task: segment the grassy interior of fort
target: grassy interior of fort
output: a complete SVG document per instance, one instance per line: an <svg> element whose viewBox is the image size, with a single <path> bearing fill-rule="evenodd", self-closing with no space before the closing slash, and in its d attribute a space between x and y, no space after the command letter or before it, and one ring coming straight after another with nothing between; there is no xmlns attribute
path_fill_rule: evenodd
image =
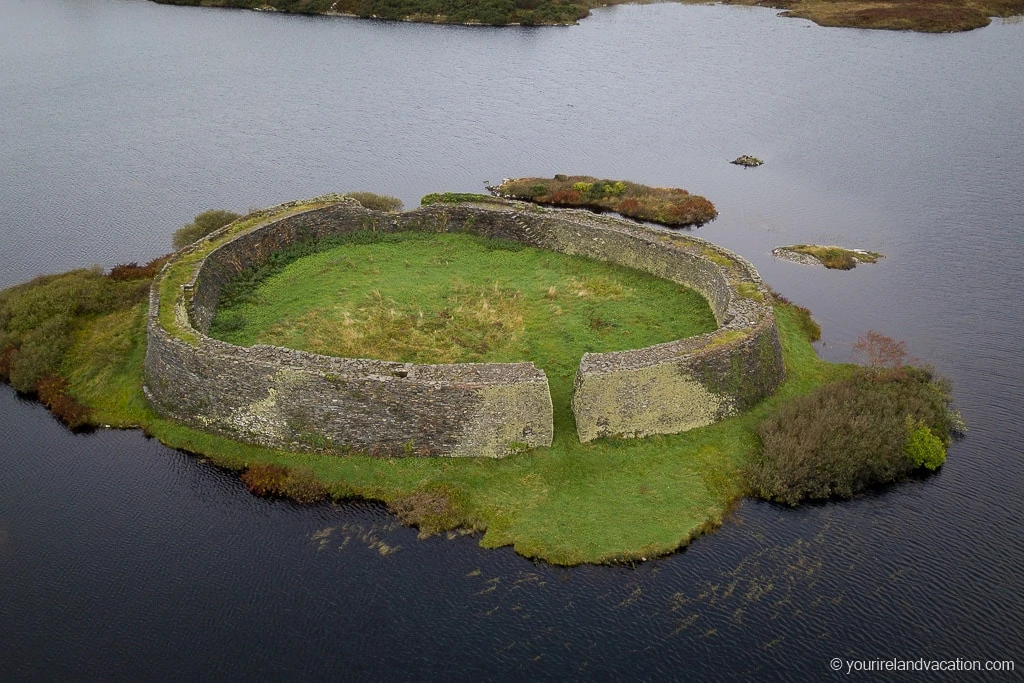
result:
<svg viewBox="0 0 1024 683"><path fill-rule="evenodd" d="M583 353L632 349L712 331L717 327L708 303L698 294L675 283L628 268L471 234L390 233L356 233L291 247L260 268L249 271L226 287L210 335L241 346L263 343L330 355L417 363L504 362L534 361L548 376L556 411L556 429L576 433L569 408L575 372Z"/></svg>
<svg viewBox="0 0 1024 683"><path fill-rule="evenodd" d="M457 2L450 0L272 0L154 0L162 4L243 8L312 14L344 14L362 17L433 23L453 23L499 25L517 24L532 25L571 24L589 15L592 8L614 4L622 4L621 0L482 0L472 2ZM1024 13L1024 0L768 0L726 0L725 4L764 5L787 10L787 15L808 19L823 26L934 32L964 31L988 25L991 16L1006 17ZM682 0L695 3L699 0Z"/></svg>

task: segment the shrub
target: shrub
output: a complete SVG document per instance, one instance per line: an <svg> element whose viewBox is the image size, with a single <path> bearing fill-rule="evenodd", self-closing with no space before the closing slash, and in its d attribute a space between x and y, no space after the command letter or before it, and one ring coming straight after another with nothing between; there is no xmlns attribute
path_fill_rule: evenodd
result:
<svg viewBox="0 0 1024 683"><path fill-rule="evenodd" d="M13 346L8 345L0 353L0 381L9 381L10 373L18 350Z"/></svg>
<svg viewBox="0 0 1024 683"><path fill-rule="evenodd" d="M583 200L580 191L575 189L559 189L550 194L549 198L544 202L559 205L579 205Z"/></svg>
<svg viewBox="0 0 1024 683"><path fill-rule="evenodd" d="M923 467L934 471L946 461L946 449L941 439L933 434L926 424L920 421L915 421L908 417L908 435L906 445L906 451L912 463L917 467Z"/></svg>
<svg viewBox="0 0 1024 683"><path fill-rule="evenodd" d="M283 496L302 503L311 503L323 500L327 497L328 493L326 488L321 482L317 480L313 471L307 468L292 468L283 482L281 491Z"/></svg>
<svg viewBox="0 0 1024 683"><path fill-rule="evenodd" d="M88 408L77 401L74 397L67 393L68 383L64 378L52 375L48 375L39 380L36 386L36 393L41 403L46 407L62 422L73 430L88 426L91 421L91 412Z"/></svg>
<svg viewBox="0 0 1024 683"><path fill-rule="evenodd" d="M121 264L114 266L108 274L107 277L115 281L125 281L145 279L150 280L155 276L172 255L168 254L154 259L143 266L140 266L135 262L127 264Z"/></svg>
<svg viewBox="0 0 1024 683"><path fill-rule="evenodd" d="M406 525L419 528L421 535L425 536L458 526L461 520L453 502L454 495L445 488L416 491L388 503L388 510L394 514Z"/></svg>
<svg viewBox="0 0 1024 683"><path fill-rule="evenodd" d="M172 242L176 250L193 243L237 219L241 215L227 210L215 209L200 213L189 223L178 229L173 235Z"/></svg>
<svg viewBox="0 0 1024 683"><path fill-rule="evenodd" d="M382 195L369 192L349 192L345 195L354 199L367 209L375 210L385 212L392 212L399 211L403 208L403 204L401 200L392 196Z"/></svg>
<svg viewBox="0 0 1024 683"><path fill-rule="evenodd" d="M59 314L45 320L24 335L13 359L9 374L9 380L12 387L19 392L30 393L34 391L38 382L45 376L57 372L65 354L70 347L72 324L71 317L65 314Z"/></svg>
<svg viewBox="0 0 1024 683"><path fill-rule="evenodd" d="M853 269L856 265L856 261L852 254L842 249L828 248L824 248L816 256L826 268L844 270L848 270Z"/></svg>
<svg viewBox="0 0 1024 683"><path fill-rule="evenodd" d="M249 467L242 473L241 478L249 491L258 496L280 496L284 480L288 473L287 467L271 464L257 464Z"/></svg>
<svg viewBox="0 0 1024 683"><path fill-rule="evenodd" d="M854 355L857 360L871 367L890 368L897 368L906 364L910 361L905 342L896 340L873 330L869 331L861 336L853 346Z"/></svg>
<svg viewBox="0 0 1024 683"><path fill-rule="evenodd" d="M619 180L605 180L587 176L572 176L556 175L553 179L525 178L505 181L493 191L501 196L551 205L581 207L596 210L611 210L633 219L650 221L672 226L700 225L714 219L718 215L714 205L704 197L693 195L680 188L656 188Z"/></svg>
<svg viewBox="0 0 1024 683"><path fill-rule="evenodd" d="M324 485L317 480L313 471L307 468L290 468L273 464L256 464L247 468L240 477L250 491L258 496L287 498L309 504L327 498L328 493Z"/></svg>
<svg viewBox="0 0 1024 683"><path fill-rule="evenodd" d="M897 369L860 369L849 379L828 385L807 396L799 397L783 404L756 428L763 448L747 467L746 474L752 492L763 498L794 505L802 500L852 496L870 486L902 479L920 466L937 462L936 438L943 457L951 426L948 383L937 381L925 370L905 366ZM911 439L912 431L924 428L928 436L919 432ZM946 435L946 440L939 438L935 434Z"/></svg>
<svg viewBox="0 0 1024 683"><path fill-rule="evenodd" d="M42 276L28 283L0 292L0 347L3 351L0 363L0 376L10 382L16 390L26 393L34 392L40 379L48 375L59 375L64 357L71 345L75 331L98 316L129 308L145 298L149 284L147 279L120 280L105 276L101 268L77 270L54 276Z"/></svg>

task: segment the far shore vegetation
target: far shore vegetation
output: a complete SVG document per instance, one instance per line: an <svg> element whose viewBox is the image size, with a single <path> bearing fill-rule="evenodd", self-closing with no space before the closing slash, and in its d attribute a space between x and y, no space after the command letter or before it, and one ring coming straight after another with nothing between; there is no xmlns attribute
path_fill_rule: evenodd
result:
<svg viewBox="0 0 1024 683"><path fill-rule="evenodd" d="M239 8L309 14L337 14L368 18L433 23L499 25L559 25L572 24L588 16L592 8L623 3L619 0L478 0L470 3L447 0L271 0L153 0L162 4ZM784 10L783 15L808 19L822 26L933 32L949 32L970 30L988 25L991 17L1006 17L1024 14L1024 0L767 0L727 0L724 4L763 5ZM699 0L680 0L695 3Z"/></svg>
<svg viewBox="0 0 1024 683"><path fill-rule="evenodd" d="M139 427L171 447L206 456L216 464L239 472L252 492L309 502L358 498L381 501L402 520L428 534L459 529L480 532L483 547L513 546L522 555L564 565L642 560L669 553L720 524L741 496L754 495L792 505L804 499L843 497L940 466L951 434L964 428L950 407L950 387L926 370L910 367L902 344L872 332L859 345L867 367L826 363L818 358L811 343L819 331L807 311L776 295L774 301L788 377L776 394L742 415L682 434L629 440L603 439L581 445L575 435L568 399L571 384L551 365L556 427L554 445L502 459L381 458L294 453L251 446L183 426L153 414L142 392L148 288L165 257L144 265L124 264L105 272L98 267L42 277L0 292L0 376L21 393L35 394L70 426ZM465 245L439 245L433 252L414 241L372 246L381 250L424 247L423 253L384 265L368 244L359 259L341 249L320 251L255 278L235 294L241 307L249 296L259 300L263 286L292 287L290 268L324 268L324 280L351 266L395 271L433 271L439 288L435 306L453 294L481 310L494 282L473 285L457 255ZM565 306L562 314L578 316L574 335L629 334L630 342L647 334L635 320L627 330L603 326L604 313L587 309L601 297L616 305L627 303L632 288L636 305L646 291L632 280L569 270L553 274L551 283L532 281L527 270L496 286L499 294L519 288L540 307ZM397 312L414 313L409 291L387 291L384 281L378 282L380 301L392 298ZM524 252L484 241L468 248L526 259ZM380 308L374 291L350 294L366 303L368 316ZM686 316L692 326L672 335L705 329L698 310ZM535 331L524 325L524 336L539 345L552 328ZM267 219L261 213L238 220L228 231ZM447 294L439 272L451 269ZM457 291L456 277L463 277L465 291Z"/></svg>
<svg viewBox="0 0 1024 683"><path fill-rule="evenodd" d="M787 252L809 256L829 269L848 270L853 269L859 263L876 263L879 259L884 258L882 254L865 250L851 249L835 246L827 246L799 244L777 248L783 255Z"/></svg>
<svg viewBox="0 0 1024 683"><path fill-rule="evenodd" d="M496 196L554 206L582 208L601 211L611 211L632 219L652 222L671 227L700 226L716 218L718 214L712 202L701 196L692 194L681 188L651 187L626 181L601 179L589 176L575 176L557 175L552 178L522 178L506 180L499 185L490 189Z"/></svg>

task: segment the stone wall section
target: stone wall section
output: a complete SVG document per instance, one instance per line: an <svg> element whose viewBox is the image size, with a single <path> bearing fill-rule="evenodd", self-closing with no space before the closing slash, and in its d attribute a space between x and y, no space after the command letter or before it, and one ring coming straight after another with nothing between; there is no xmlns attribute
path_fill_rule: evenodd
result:
<svg viewBox="0 0 1024 683"><path fill-rule="evenodd" d="M680 432L706 425L747 409L775 391L785 376L784 363L769 292L750 262L718 246L692 236L650 229L629 221L579 210L545 209L520 203L505 205L435 205L404 214L404 228L472 232L631 267L694 289L706 298L720 326L715 332L644 348L617 352L584 354L575 379L572 403L579 439L584 442L604 436L635 437Z"/></svg>
<svg viewBox="0 0 1024 683"><path fill-rule="evenodd" d="M349 199L266 222L220 245L203 259L194 278L174 302L160 302L156 283L151 294L145 390L158 413L237 440L277 448L337 453L356 452L381 455L501 456L524 449L550 445L553 433L551 400L546 376L531 363L427 365L329 357L270 346L239 347L206 337L225 283L289 244L359 230L390 231L468 232L625 265L692 287L706 297L721 327L714 333L631 351L584 355L576 377L573 404L580 439L671 433L707 424L744 409L774 391L783 377L781 351L771 307L763 302L766 292L750 263L705 241L648 229L629 222L578 211L544 209L520 203L433 205L393 215L367 210ZM158 323L160 305L175 305L181 327L195 333L195 342L177 338ZM739 284L746 283L748 297L738 295Z"/></svg>

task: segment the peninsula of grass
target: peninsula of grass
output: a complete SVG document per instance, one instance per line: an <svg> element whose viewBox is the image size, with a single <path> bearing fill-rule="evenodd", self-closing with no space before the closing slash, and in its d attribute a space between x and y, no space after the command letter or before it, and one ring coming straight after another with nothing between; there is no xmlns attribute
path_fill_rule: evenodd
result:
<svg viewBox="0 0 1024 683"><path fill-rule="evenodd" d="M651 222L671 227L686 227L703 225L717 217L717 210L709 200L680 188L656 188L625 181L600 179L588 176L576 176L556 175L553 179L537 178L508 179L489 190L499 197L527 201L544 205L581 208L599 211L611 211L632 219Z"/></svg>
<svg viewBox="0 0 1024 683"><path fill-rule="evenodd" d="M857 249L848 249L836 246L827 246L799 244L775 248L772 253L778 257L800 263L819 263L829 269L848 270L853 269L859 263L875 263L885 256L879 253Z"/></svg>
<svg viewBox="0 0 1024 683"><path fill-rule="evenodd" d="M547 371L552 391L555 427L553 445L504 458L383 458L296 453L247 445L182 425L154 414L142 392L149 284L162 261L46 276L0 292L0 377L22 392L35 393L65 421L145 430L168 446L204 456L217 465L239 471L251 491L304 501L362 499L379 501L425 534L461 529L479 532L482 547L513 546L519 554L563 565L643 560L674 551L719 525L735 503L747 492L782 502L850 494L870 484L896 480L917 468L940 466L949 432L948 391L917 370L859 368L820 361L810 342L818 332L807 311L777 298L774 304L787 375L777 393L741 415L680 434L579 443L569 402L573 369L582 350L621 348L704 331L713 323L706 305L671 283L650 283L644 275L515 245L459 235L432 244L421 235L400 234L373 240L354 237L346 244L320 243L306 252L289 254L234 284L216 325L219 335L243 342L261 337L336 353L370 344L384 356L384 332L402 334L395 358L531 359ZM163 279L187 277L199 254L272 216L258 211L207 237L193 253L179 254L185 273L164 272ZM875 343L867 349L890 365L899 364L900 356ZM278 206L276 217L310 204ZM861 416L843 408L850 402L868 411ZM851 452L865 453L865 463L842 455ZM279 324L288 318L299 333ZM825 469L815 466L823 450Z"/></svg>
<svg viewBox="0 0 1024 683"><path fill-rule="evenodd" d="M430 23L501 25L560 25L573 24L589 15L592 8L614 4L621 4L621 0L478 0L471 3L457 3L446 0L275 0L269 3L262 0L153 0L162 4L236 8L306 14L336 15ZM1024 0L852 0L771 0L767 3L757 0L726 0L725 4L765 5L785 10L784 15L808 19L822 26L931 32L965 31L989 25L991 17L1005 17L1024 14ZM680 0L693 3L704 0Z"/></svg>

